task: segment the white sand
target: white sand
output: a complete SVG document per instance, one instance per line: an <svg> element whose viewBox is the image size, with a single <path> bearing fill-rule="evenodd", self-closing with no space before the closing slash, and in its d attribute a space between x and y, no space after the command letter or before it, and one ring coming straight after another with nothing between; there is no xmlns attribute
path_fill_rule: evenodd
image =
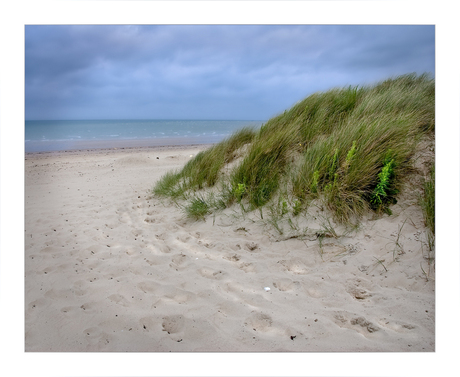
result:
<svg viewBox="0 0 460 377"><path fill-rule="evenodd" d="M256 214L233 216L232 209L198 222L186 220L181 210L151 197L149 192L157 180L168 170L181 167L204 146L150 149L124 149L26 155L25 167L25 350L33 351L435 351L435 273L426 260L425 230L415 191L409 188L392 209L394 215L364 220L360 230L345 237L323 239L321 246L314 233L328 217L318 209L311 212L311 218L302 220L312 231L307 239L289 238L289 232L282 235L256 219ZM334 227L340 235L341 227Z"/></svg>

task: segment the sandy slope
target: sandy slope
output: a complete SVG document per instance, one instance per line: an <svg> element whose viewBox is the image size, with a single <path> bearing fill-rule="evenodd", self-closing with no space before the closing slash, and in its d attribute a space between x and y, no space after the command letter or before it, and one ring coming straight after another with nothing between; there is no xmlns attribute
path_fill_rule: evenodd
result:
<svg viewBox="0 0 460 377"><path fill-rule="evenodd" d="M434 271L427 261L428 254L422 215L412 186L392 209L394 215L365 219L360 229L346 236L317 238L314 232L323 230L328 218L319 206L306 217L298 218L282 235L252 214L243 215L235 208L201 222L187 221L179 209L151 197L149 191L157 179L168 170L180 167L203 147L109 150L27 155L25 163L25 303L26 351L435 351L435 294ZM304 238L296 238L295 226L310 229ZM340 236L344 230L334 225L335 232Z"/></svg>

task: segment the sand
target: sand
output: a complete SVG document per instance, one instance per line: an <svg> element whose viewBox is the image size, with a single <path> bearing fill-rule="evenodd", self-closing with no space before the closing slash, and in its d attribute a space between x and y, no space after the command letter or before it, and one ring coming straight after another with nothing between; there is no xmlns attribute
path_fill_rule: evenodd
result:
<svg viewBox="0 0 460 377"><path fill-rule="evenodd" d="M329 218L319 205L311 209L309 216L294 220L298 226L308 226L311 231L307 237L299 237L292 227L281 234L255 213L243 213L235 207L201 221L188 220L181 209L169 202L152 197L150 191L156 181L167 171L181 167L206 146L182 146L157 148L134 148L27 154L25 161L25 351L185 351L189 352L204 351L343 351L429 352L435 350L435 266L430 262L422 213L417 203L417 189L409 184L392 210L393 214L380 217L369 215L358 230L343 236L344 229L331 222L338 237L317 237Z"/></svg>

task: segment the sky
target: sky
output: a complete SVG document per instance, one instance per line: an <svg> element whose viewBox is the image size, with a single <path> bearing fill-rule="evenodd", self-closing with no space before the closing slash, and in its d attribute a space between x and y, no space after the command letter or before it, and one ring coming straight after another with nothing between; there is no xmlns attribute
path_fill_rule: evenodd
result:
<svg viewBox="0 0 460 377"><path fill-rule="evenodd" d="M387 78L409 73L435 73L435 27L430 25L25 25L25 120L44 119L203 119L268 120L314 92L351 85L371 85Z"/></svg>

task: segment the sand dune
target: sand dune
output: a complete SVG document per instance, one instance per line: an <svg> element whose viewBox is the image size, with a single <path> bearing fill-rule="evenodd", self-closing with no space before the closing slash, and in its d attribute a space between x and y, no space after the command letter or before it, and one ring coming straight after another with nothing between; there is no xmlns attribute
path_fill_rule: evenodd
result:
<svg viewBox="0 0 460 377"><path fill-rule="evenodd" d="M427 262L428 252L422 214L417 204L416 192L409 188L392 208L393 216L368 217L357 231L344 236L341 227L335 228L340 237L308 237L301 239L293 233L279 234L254 214L241 215L236 208L197 222L186 220L180 208L151 197L150 191L156 181L168 170L181 167L204 146L126 149L35 154L25 155L25 351L435 351L435 287L433 266ZM318 230L327 218L319 205L309 218L298 220L300 225Z"/></svg>

